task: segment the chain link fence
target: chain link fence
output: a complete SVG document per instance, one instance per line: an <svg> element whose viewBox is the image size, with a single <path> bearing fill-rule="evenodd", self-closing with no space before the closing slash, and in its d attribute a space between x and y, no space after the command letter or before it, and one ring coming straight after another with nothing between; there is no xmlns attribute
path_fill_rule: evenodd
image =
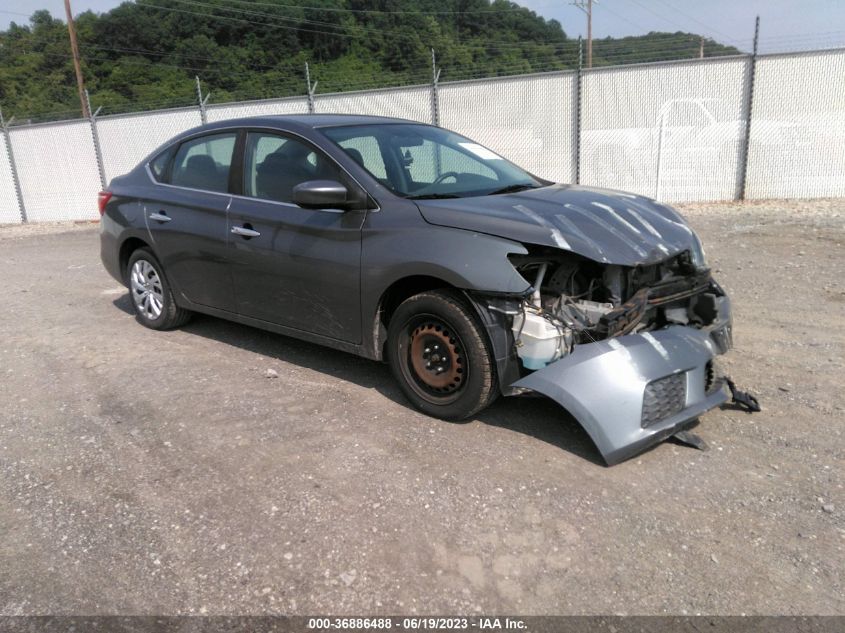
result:
<svg viewBox="0 0 845 633"><path fill-rule="evenodd" d="M582 182L610 188L636 192L671 201L734 199L740 194L736 176L742 156L745 123L747 119L747 95L750 60L739 58L632 67L613 70L597 69L586 71L583 76L580 173Z"/></svg>
<svg viewBox="0 0 845 633"><path fill-rule="evenodd" d="M465 135L487 146L538 176L559 182L575 182L576 176L577 72L565 72L485 80L441 84L439 88L440 122L442 126Z"/></svg>
<svg viewBox="0 0 845 633"><path fill-rule="evenodd" d="M431 100L431 88L426 87L408 87L389 89L382 89L348 93L339 93L315 96L315 112L343 114L356 114L402 118L428 123L432 123Z"/></svg>
<svg viewBox="0 0 845 633"><path fill-rule="evenodd" d="M96 195L101 185L91 127L87 120L55 123L10 128L9 134L14 152L14 167L20 182L27 220L31 222L96 218Z"/></svg>
<svg viewBox="0 0 845 633"><path fill-rule="evenodd" d="M112 178L128 172L153 150L181 132L201 124L201 118L196 108L181 108L177 109L130 115L114 115L98 117L96 123L99 139L101 145L105 178L107 182Z"/></svg>
<svg viewBox="0 0 845 633"><path fill-rule="evenodd" d="M667 201L705 201L747 198L845 197L845 49L757 56L742 56L600 68L447 83L342 93L311 95L314 112L365 114L396 117L441 125L474 139L540 176L551 180L626 190ZM103 185L97 156L101 156L103 181L125 173L172 136L201 124L245 116L307 113L310 99L302 97L207 105L126 115L96 116L88 120L5 127L0 138L0 222L96 219L96 195ZM15 188L15 173L20 183L20 199Z"/></svg>
<svg viewBox="0 0 845 633"><path fill-rule="evenodd" d="M269 115L300 114L307 112L307 97L272 100L265 100L242 103L212 105L206 107L208 123L241 117ZM200 123L195 122L191 127ZM194 117L198 117L195 111Z"/></svg>
<svg viewBox="0 0 845 633"><path fill-rule="evenodd" d="M833 197L845 195L845 54L842 50L759 58L756 67L748 162L747 197L752 198L790 198Z"/></svg>
<svg viewBox="0 0 845 633"><path fill-rule="evenodd" d="M21 222L22 218L21 211L19 207L18 201L8 148L6 141L6 134L0 134L0 224Z"/></svg>

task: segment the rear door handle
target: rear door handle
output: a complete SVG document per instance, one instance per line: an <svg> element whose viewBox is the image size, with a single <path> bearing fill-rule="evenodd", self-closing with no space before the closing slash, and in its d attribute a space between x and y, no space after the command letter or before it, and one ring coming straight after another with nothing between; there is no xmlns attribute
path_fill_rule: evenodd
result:
<svg viewBox="0 0 845 633"><path fill-rule="evenodd" d="M261 233L250 228L238 226L231 227L231 233L237 235L247 238L259 237Z"/></svg>
<svg viewBox="0 0 845 633"><path fill-rule="evenodd" d="M155 212L150 214L149 217L152 220L163 223L171 221L171 218L167 214L163 212Z"/></svg>

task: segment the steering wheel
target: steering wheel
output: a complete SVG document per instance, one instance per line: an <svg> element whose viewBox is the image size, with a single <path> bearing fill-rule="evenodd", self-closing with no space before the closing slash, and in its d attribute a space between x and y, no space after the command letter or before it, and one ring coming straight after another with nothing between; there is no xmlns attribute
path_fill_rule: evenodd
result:
<svg viewBox="0 0 845 633"><path fill-rule="evenodd" d="M436 178L432 185L440 184L442 182L446 179L450 177L454 178L457 183L460 176L459 172L450 171L442 174Z"/></svg>

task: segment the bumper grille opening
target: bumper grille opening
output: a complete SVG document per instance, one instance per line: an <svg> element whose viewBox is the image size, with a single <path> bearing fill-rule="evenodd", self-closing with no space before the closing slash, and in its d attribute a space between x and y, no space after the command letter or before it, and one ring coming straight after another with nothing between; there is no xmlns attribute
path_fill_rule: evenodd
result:
<svg viewBox="0 0 845 633"><path fill-rule="evenodd" d="M707 362L705 369L705 391L706 395L711 395L718 386L716 383L716 369L713 360Z"/></svg>
<svg viewBox="0 0 845 633"><path fill-rule="evenodd" d="M646 386L644 394L641 424L643 428L653 425L683 410L686 400L686 371L652 381Z"/></svg>

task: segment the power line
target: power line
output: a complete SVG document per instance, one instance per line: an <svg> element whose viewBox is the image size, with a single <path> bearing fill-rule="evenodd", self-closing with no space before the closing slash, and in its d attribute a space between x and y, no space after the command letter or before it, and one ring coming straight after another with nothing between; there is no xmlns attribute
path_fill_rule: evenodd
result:
<svg viewBox="0 0 845 633"><path fill-rule="evenodd" d="M120 61L123 64L148 67L154 66L160 66L184 70L194 73L198 72L218 74L225 73L230 73L231 69L214 68L206 67L201 68L161 62L154 62L150 60L146 62L141 62L129 59L124 59ZM73 59L73 54L52 53L41 51L25 50L24 52L34 53L50 57L55 57L67 59ZM114 62L115 60L111 58L86 55L84 60L87 62L91 61Z"/></svg>
<svg viewBox="0 0 845 633"><path fill-rule="evenodd" d="M363 33L347 33L290 26L274 23L260 22L239 17L223 16L172 7L165 7L136 0L136 5L157 10L172 12L230 22L246 24L326 35L331 35L350 38L360 38L365 37L365 32L370 32L383 36L407 39L407 33L401 33L383 29L375 29L361 26L351 27ZM251 12L240 9L235 9L214 5L210 5L193 0L175 0L196 5L210 6L212 8L232 11L255 16L257 12ZM568 40L545 40L541 41L533 40L532 44L551 44L560 43ZM493 43L522 47L525 43L513 42L501 42L493 41ZM271 14L258 13L259 16L280 20L280 16L275 16ZM291 21L290 17L284 19Z"/></svg>
<svg viewBox="0 0 845 633"><path fill-rule="evenodd" d="M730 36L721 32L691 15L669 3L667 0L657 0L662 4L677 12L709 30L714 33L728 39L729 42L734 39Z"/></svg>
<svg viewBox="0 0 845 633"><path fill-rule="evenodd" d="M669 18L662 12L658 12L636 0L630 0L635 4L655 16L667 23L686 31L690 26L681 23ZM729 42L739 43L740 41L726 35L720 34ZM709 31L718 32L707 27Z"/></svg>
<svg viewBox="0 0 845 633"><path fill-rule="evenodd" d="M601 42L597 43L596 54L607 60L636 58L675 57L682 51L692 51L695 46L692 39L685 39L666 45L659 43L651 43L647 46L632 47L628 45L608 45ZM575 59L564 55L564 51L544 53L535 50L533 54L524 54L518 59L504 66L497 66L497 68L515 67L522 68L522 61L533 65L541 62L546 63L551 61L575 66ZM131 59L121 59L122 64L148 67L152 64L206 75L211 74L215 75L232 72L232 68L189 66L158 61L154 62L150 61L142 62ZM72 55L65 53L54 53L29 49L19 49L20 52L40 54L49 57L72 59ZM285 71L285 67L251 64L244 62L241 66L254 71L266 70ZM86 55L85 60L91 62L115 62L113 58L95 55ZM139 50L102 47L96 49L107 52L112 51ZM165 56L170 53L158 53L150 52L150 54ZM339 69L333 72L344 74L345 70ZM199 58L211 61L219 61L212 58ZM378 73L374 76L384 77L384 73ZM488 58L486 62L496 62ZM315 68L321 68L318 64Z"/></svg>
<svg viewBox="0 0 845 633"><path fill-rule="evenodd" d="M152 9L214 19L224 21L245 24L259 25L260 26L321 34L336 35L346 37L357 37L351 34L333 33L317 30L301 28L276 24L272 24L239 18L226 16L220 16L171 7L166 7L147 3L136 0L136 5Z"/></svg>
<svg viewBox="0 0 845 633"><path fill-rule="evenodd" d="M606 63L629 58L645 58L652 61L669 58L686 57L692 48L692 41L686 36L673 36L658 42L596 42L597 53ZM519 70L525 70L525 63L531 64L529 69L538 68L538 63L546 67L550 64L568 67L574 66L576 62L576 52L572 43L567 42L540 49L523 50L515 64ZM221 67L219 58L186 56L185 59L207 61L213 64L200 66L156 61L157 65L181 70L206 76L232 72L236 67L253 71L290 71L283 65L271 65L252 63L245 60L238 60L234 66ZM162 58L182 56L177 52L151 51L144 49L115 48L97 45L90 45L102 55L88 55L88 59L91 63L114 61L109 57L103 57L102 53L114 52L119 53L130 52ZM503 50L496 47L479 46L478 51L486 63L495 65L496 70L503 68L496 62L495 53ZM147 63L124 59L118 62L130 65L147 66ZM46 51L30 51L53 57L70 57L66 54L50 53ZM382 71L382 82L387 78ZM620 53L628 57L619 58Z"/></svg>
<svg viewBox="0 0 845 633"><path fill-rule="evenodd" d="M691 41L697 41L697 36L687 35L665 34L655 40L641 41L645 36L630 36L626 38L610 40L595 40L595 45L603 50L623 49L627 51L631 49L646 51L663 48L669 50L675 46L682 46ZM577 41L573 40L543 44L536 44L532 42L516 43L512 45L491 44L483 40L472 40L468 42L455 44L457 48L477 49L482 52L493 51L513 52L514 46L540 53L547 51L551 54L569 49L574 54L577 50ZM84 42L82 48L102 51L126 53L137 53L161 57L170 55L187 59L217 62L220 58L185 54L176 50L155 50L135 48L110 47ZM38 38L31 34L27 41L33 43L53 44L59 41L51 39ZM270 69L276 66L252 64L255 69ZM792 38L773 37L768 39L788 40ZM812 38L817 34L806 34L806 38ZM831 36L844 32L830 32ZM221 50L229 50L230 47L221 47ZM17 44L16 40L10 44ZM242 64L249 65L248 61Z"/></svg>
<svg viewBox="0 0 845 633"><path fill-rule="evenodd" d="M352 27L356 32L352 33L314 29L272 23L268 23L231 16L224 16L146 3L139 0L136 4L152 9L185 14L232 23L254 24L268 28L278 28L327 35L334 35L351 38L357 38L364 37L363 33L370 32L383 36L406 37L406 34L360 26ZM564 39L520 42L488 40L483 42L473 40L471 45L481 47L487 50L523 49L538 46L548 46L559 47L574 46L574 40ZM300 23L304 22L328 26L335 29L341 29L346 27L328 23L291 18L215 5L195 0L175 0L187 4L231 11L259 17L265 17L276 20L280 19ZM160 54L152 50L149 54Z"/></svg>
<svg viewBox="0 0 845 633"><path fill-rule="evenodd" d="M650 29L635 21L626 16L624 16L617 12L613 10L606 4L599 5L603 11L610 13L628 24L632 25L640 29L645 33L652 31Z"/></svg>
<svg viewBox="0 0 845 633"><path fill-rule="evenodd" d="M393 15L410 14L433 15L467 15L482 14L515 13L525 11L534 11L527 7L520 7L512 9L485 9L461 11L440 11L418 10L387 10L365 9L356 9L307 5L296 5L259 2L254 2L250 0L229 0L229 1L252 6L260 6L331 12L363 14L380 14ZM552 5L548 3L540 6L544 7Z"/></svg>
<svg viewBox="0 0 845 633"><path fill-rule="evenodd" d="M0 13L12 15L16 15L25 17L30 18L32 14L28 14L19 12L4 10L0 10Z"/></svg>
<svg viewBox="0 0 845 633"><path fill-rule="evenodd" d="M671 54L680 50L690 49L694 39L687 35L672 35L656 41L638 42L634 36L629 42L617 40L608 41L599 40L595 43L602 55L606 56L621 52L634 55L643 54L650 56ZM533 48L522 51L522 59L529 60L550 58L565 62L574 62L575 46L574 40L545 45L548 48ZM144 49L109 47L86 43L85 47L104 52L133 53L163 57L171 56L180 58L214 62L220 62L219 58L185 55L177 51L155 51ZM806 45L808 41L828 44L836 37L842 37L843 31L833 31L822 33L797 34L790 37L770 36L764 40L783 44ZM512 52L510 48L478 42L467 45L470 49L477 48L479 53L488 53L496 51ZM237 65L252 70L283 70L285 66L252 63L245 60L238 60ZM214 71L208 68L176 64L164 64L171 67L192 71ZM31 38L31 42L59 43L53 40ZM92 61L112 61L108 58L91 56ZM521 46L525 48L532 45L528 43ZM30 49L26 52L42 52ZM572 54L572 59L566 56Z"/></svg>

